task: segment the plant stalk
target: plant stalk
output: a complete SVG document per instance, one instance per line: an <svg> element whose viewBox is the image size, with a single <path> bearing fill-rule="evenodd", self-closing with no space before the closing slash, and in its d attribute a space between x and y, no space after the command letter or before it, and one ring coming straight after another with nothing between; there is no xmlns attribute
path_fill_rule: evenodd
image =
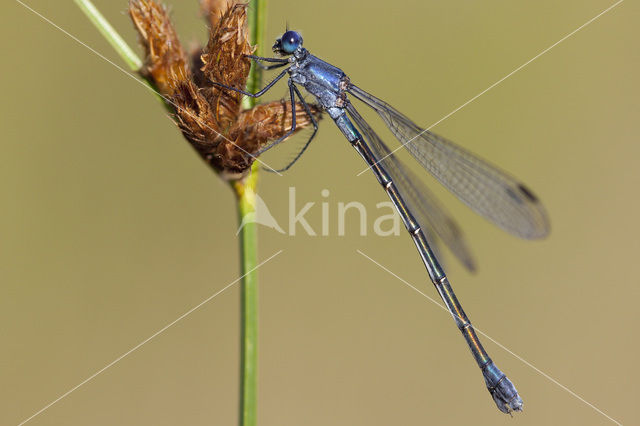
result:
<svg viewBox="0 0 640 426"><path fill-rule="evenodd" d="M258 354L257 350L258 340L258 280L256 268L257 264L257 225L254 219L256 214L255 207L256 190L258 177L256 161L250 175L243 181L237 181L232 184L236 194L239 223L244 224L239 234L241 265L241 273L244 277L241 283L241 332L240 387L239 422L240 426L255 426L257 422L257 368Z"/></svg>
<svg viewBox="0 0 640 426"><path fill-rule="evenodd" d="M257 422L257 365L258 315L257 246L257 232L255 220L247 220L239 232L242 282L241 295L241 371L240 394L240 426L255 426ZM103 16L90 0L73 0L116 51L132 71L138 72L143 64L141 60ZM251 170L251 174L242 180L230 182L236 195L238 216L241 224L243 219L255 217L255 203L259 164L255 162ZM251 44L257 47L255 54L262 56L265 24L266 0L251 0L248 10L248 16ZM261 83L261 70L252 63L246 89L254 93L259 90ZM247 109L253 107L256 103L254 98L244 97L242 106ZM153 88L152 84L147 82Z"/></svg>
<svg viewBox="0 0 640 426"><path fill-rule="evenodd" d="M257 422L257 409L258 313L258 283L256 267L257 263L257 228L255 220L248 220L240 231L241 273L244 278L242 282L241 297L241 329L240 414L239 422L240 426L255 426ZM258 162L254 162L250 175L243 180L232 184L237 196L239 223L243 224L243 219L255 217L255 201L259 169ZM255 54L262 57L265 30L266 0L251 0L248 9L248 23L250 30L250 43L257 48ZM256 93L261 87L261 69L252 63L247 85L247 90L252 93ZM255 98L243 97L243 107L248 109L254 106L256 102Z"/></svg>

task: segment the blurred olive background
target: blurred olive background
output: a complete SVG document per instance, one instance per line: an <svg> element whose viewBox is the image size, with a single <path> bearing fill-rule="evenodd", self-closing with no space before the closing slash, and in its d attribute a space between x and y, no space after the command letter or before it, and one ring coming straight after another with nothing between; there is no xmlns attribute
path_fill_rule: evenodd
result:
<svg viewBox="0 0 640 426"><path fill-rule="evenodd" d="M488 352L519 388L526 410L513 419L498 411L485 388L482 377L448 314L358 253L358 249L433 298L437 297L408 235L377 237L370 231L384 193L369 173L356 177L365 165L327 118L307 155L284 177L263 173L259 192L282 227L287 228L289 187L296 187L296 209L315 201L306 219L320 233L322 201L330 203L330 237L310 237L299 226L295 237L260 227L260 259L285 251L260 269L260 358L259 419L261 425L540 424L600 425L613 422L544 376L540 370L621 423L635 424L639 381L637 327L639 227L638 106L639 87L638 4L626 1L438 125L435 130L519 176L543 199L552 220L552 234L545 241L527 242L509 236L477 216L436 185L432 185L464 227L480 268L476 275L469 274L445 252L450 278L475 326L527 361L523 362L485 338ZM0 331L0 424L18 424L238 277L237 220L231 190L200 162L167 116L157 99L139 84L14 1L4 1L1 7L2 81L0 180L2 207L0 214ZM388 101L427 127L611 5L613 1L421 1L269 1L267 45L288 25L302 31L307 49L344 69L355 83ZM33 425L236 425L238 380L239 288L236 284L33 419ZM121 60L71 1L30 0L27 4L119 65ZM170 4L183 43L206 40L206 29L194 0ZM126 1L100 0L95 3L132 46L138 39L126 13ZM360 237L357 216L350 212L346 237L337 236L337 204L357 200L367 205L369 236ZM285 85L280 85L271 97L285 96Z"/></svg>

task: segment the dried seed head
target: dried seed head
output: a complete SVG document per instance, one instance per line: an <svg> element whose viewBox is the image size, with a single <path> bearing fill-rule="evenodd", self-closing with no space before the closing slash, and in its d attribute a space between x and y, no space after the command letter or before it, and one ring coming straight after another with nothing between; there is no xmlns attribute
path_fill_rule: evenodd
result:
<svg viewBox="0 0 640 426"><path fill-rule="evenodd" d="M140 35L141 41L146 53L144 65L140 72L155 85L159 92L168 99L169 106L175 111L175 118L184 135L194 146L200 154L206 152L216 145L217 141L222 138L209 103L194 82L187 61L186 56L167 13L166 9L152 0L131 0L129 4L129 13Z"/></svg>
<svg viewBox="0 0 640 426"><path fill-rule="evenodd" d="M218 23L221 18L223 13L229 9L232 5L238 2L237 0L200 0L201 8L202 13L212 29L217 27Z"/></svg>
<svg viewBox="0 0 640 426"><path fill-rule="evenodd" d="M146 52L145 63L140 73L153 83L175 111L175 120L186 138L203 158L226 179L237 179L248 173L258 151L269 143L282 137L291 129L291 103L282 101L273 102L243 111L241 105L241 95L235 92L221 90L210 82L218 82L240 89L245 88L251 65L246 55L254 52L248 39L246 4L237 4L232 0L202 0L201 5L212 24L209 41L205 49L198 49L188 59L179 41L165 9L152 0L130 0L129 11ZM305 129L312 124L301 103L296 103L296 119L297 131ZM312 104L311 111L316 119L320 119L321 110Z"/></svg>
<svg viewBox="0 0 640 426"><path fill-rule="evenodd" d="M225 136L221 133L217 127L213 112L207 100L202 94L199 88L190 80L179 82L171 98L172 102L176 106L175 111L175 118L177 123L184 135L192 144L199 153L204 156L214 149L221 140L225 140Z"/></svg>
<svg viewBox="0 0 640 426"><path fill-rule="evenodd" d="M250 60L245 56L254 52L248 39L246 4L237 4L230 7L222 16L217 26L211 29L210 38L204 52L201 57L203 64L202 71L206 80L221 83L239 89L245 88L251 65ZM241 110L241 104L242 94L222 89L214 86L208 88L205 92L210 103L215 110L221 128L227 128L236 120Z"/></svg>
<svg viewBox="0 0 640 426"><path fill-rule="evenodd" d="M141 43L145 49L145 64L140 71L143 76L153 81L161 94L166 95L171 95L179 81L185 81L189 79L187 64L187 58L175 31L170 21L167 11L152 0L131 0L129 4L129 13L140 35Z"/></svg>
<svg viewBox="0 0 640 426"><path fill-rule="evenodd" d="M275 101L270 103L256 106L241 113L237 121L230 127L225 139L218 138L215 148L204 157L218 170L223 172L228 176L239 176L248 171L255 159L254 155L263 147L285 135L291 128L292 123L291 116L291 103L287 101ZM296 132L311 126L311 121L300 103L296 103ZM315 120L321 119L321 111L316 105L309 105Z"/></svg>
<svg viewBox="0 0 640 426"><path fill-rule="evenodd" d="M265 146L270 142L278 139L283 136L290 130L292 125L291 106L291 101L275 101L266 104L258 105L251 109L243 111L238 120L230 130L229 133L232 137L236 137L240 145L245 147L251 152L256 152ZM306 113L301 103L296 102L296 129L303 129L312 126L310 118ZM321 112L319 108L312 104L309 108L317 121L321 118Z"/></svg>

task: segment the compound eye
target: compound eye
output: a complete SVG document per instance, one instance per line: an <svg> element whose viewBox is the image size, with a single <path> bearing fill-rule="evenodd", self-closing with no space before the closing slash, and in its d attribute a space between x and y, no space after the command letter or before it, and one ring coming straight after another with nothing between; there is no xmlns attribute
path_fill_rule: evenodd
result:
<svg viewBox="0 0 640 426"><path fill-rule="evenodd" d="M297 48L302 45L302 37L298 32L294 31L288 31L283 34L281 39L282 47L283 51L289 54L294 53Z"/></svg>

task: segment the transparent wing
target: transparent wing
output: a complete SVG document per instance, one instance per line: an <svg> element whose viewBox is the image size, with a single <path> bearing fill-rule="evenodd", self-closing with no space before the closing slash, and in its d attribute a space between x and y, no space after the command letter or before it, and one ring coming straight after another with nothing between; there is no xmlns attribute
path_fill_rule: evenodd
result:
<svg viewBox="0 0 640 426"><path fill-rule="evenodd" d="M351 104L347 105L347 112L368 142L374 155L379 159L385 158L380 162L392 178L420 226L425 228L426 234L435 233L461 262L471 271L475 271L475 263L470 251L467 246L462 232L451 216L440 203L433 194L411 171L402 165L400 161L389 149Z"/></svg>
<svg viewBox="0 0 640 426"><path fill-rule="evenodd" d="M348 89L349 93L375 110L390 130L413 157L443 185L474 211L508 232L520 237L528 239L542 238L549 233L549 222L544 208L536 196L523 184L516 179L456 144L421 128L385 102L351 84Z"/></svg>

